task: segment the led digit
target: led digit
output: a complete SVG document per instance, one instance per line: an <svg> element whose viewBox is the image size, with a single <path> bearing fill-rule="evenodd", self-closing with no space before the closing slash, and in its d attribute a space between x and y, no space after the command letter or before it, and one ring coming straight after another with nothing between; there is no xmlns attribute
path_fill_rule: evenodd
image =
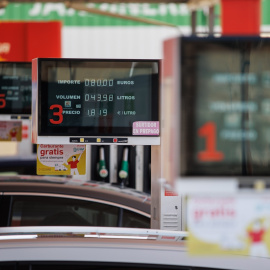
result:
<svg viewBox="0 0 270 270"><path fill-rule="evenodd" d="M49 118L50 123L54 124L58 125L56 124L61 124L63 121L63 108L62 106L57 104L54 104L50 106L50 110L58 109L58 111L55 111L54 110L53 115L58 117L58 120L50 119Z"/></svg>
<svg viewBox="0 0 270 270"><path fill-rule="evenodd" d="M6 107L6 105L5 94L0 94L0 109L2 109Z"/></svg>
<svg viewBox="0 0 270 270"><path fill-rule="evenodd" d="M92 110L88 110L88 116L95 116L95 109L90 109Z"/></svg>

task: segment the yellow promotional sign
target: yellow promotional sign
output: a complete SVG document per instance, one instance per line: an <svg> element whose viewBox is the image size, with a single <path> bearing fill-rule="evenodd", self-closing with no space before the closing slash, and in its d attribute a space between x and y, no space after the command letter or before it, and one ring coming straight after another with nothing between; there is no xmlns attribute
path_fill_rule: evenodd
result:
<svg viewBox="0 0 270 270"><path fill-rule="evenodd" d="M0 121L0 141L21 141L22 139L22 122L20 121Z"/></svg>
<svg viewBox="0 0 270 270"><path fill-rule="evenodd" d="M37 146L37 174L40 175L86 175L86 145L56 145L42 144Z"/></svg>
<svg viewBox="0 0 270 270"><path fill-rule="evenodd" d="M242 195L224 196L193 196L188 198L187 217L189 235L188 246L189 253L193 255L231 255L235 254L242 255L251 256L270 257L270 195L258 194L240 194Z"/></svg>

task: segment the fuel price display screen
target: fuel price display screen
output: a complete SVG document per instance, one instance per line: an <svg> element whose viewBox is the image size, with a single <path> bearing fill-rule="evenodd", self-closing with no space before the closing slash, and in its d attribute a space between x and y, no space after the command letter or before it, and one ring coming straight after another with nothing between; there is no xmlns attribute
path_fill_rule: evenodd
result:
<svg viewBox="0 0 270 270"><path fill-rule="evenodd" d="M181 133L183 134L181 144L182 149L181 158L183 175L212 176L270 175L270 40L261 38L236 38L225 37L219 38L183 39L181 47L182 60L181 65L182 69L181 118Z"/></svg>
<svg viewBox="0 0 270 270"><path fill-rule="evenodd" d="M39 124L39 135L68 136L76 136L80 135L91 136L109 136L113 135L122 136L128 136L132 135L132 126L135 121L158 121L159 65L159 61L129 60L124 60L120 61L112 60L92 60L70 59L38 59L38 66L40 79L39 86L39 113L41 117Z"/></svg>
<svg viewBox="0 0 270 270"><path fill-rule="evenodd" d="M32 71L30 62L0 62L0 115L9 115L18 114L31 115L31 106L32 86L31 73Z"/></svg>

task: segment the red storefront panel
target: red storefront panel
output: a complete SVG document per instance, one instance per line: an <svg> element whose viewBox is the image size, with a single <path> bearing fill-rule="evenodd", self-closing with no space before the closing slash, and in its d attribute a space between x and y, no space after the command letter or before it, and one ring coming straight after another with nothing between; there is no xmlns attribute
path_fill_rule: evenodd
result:
<svg viewBox="0 0 270 270"><path fill-rule="evenodd" d="M62 23L57 21L58 22L0 22L0 61L30 61L34 58L39 57L61 57L61 29Z"/></svg>

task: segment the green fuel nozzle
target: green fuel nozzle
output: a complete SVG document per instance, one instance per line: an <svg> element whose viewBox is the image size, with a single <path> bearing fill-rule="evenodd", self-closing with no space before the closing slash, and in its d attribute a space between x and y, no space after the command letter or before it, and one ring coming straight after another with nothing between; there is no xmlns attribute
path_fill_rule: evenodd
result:
<svg viewBox="0 0 270 270"><path fill-rule="evenodd" d="M129 164L128 163L128 150L129 150L128 148L124 148L123 157L123 159L121 165L121 170L119 172L119 177L122 179L124 179L128 177Z"/></svg>
<svg viewBox="0 0 270 270"><path fill-rule="evenodd" d="M105 158L105 156L104 147L100 147L99 152L100 157L99 164L99 173L100 177L104 178L108 176L108 171L106 167Z"/></svg>

